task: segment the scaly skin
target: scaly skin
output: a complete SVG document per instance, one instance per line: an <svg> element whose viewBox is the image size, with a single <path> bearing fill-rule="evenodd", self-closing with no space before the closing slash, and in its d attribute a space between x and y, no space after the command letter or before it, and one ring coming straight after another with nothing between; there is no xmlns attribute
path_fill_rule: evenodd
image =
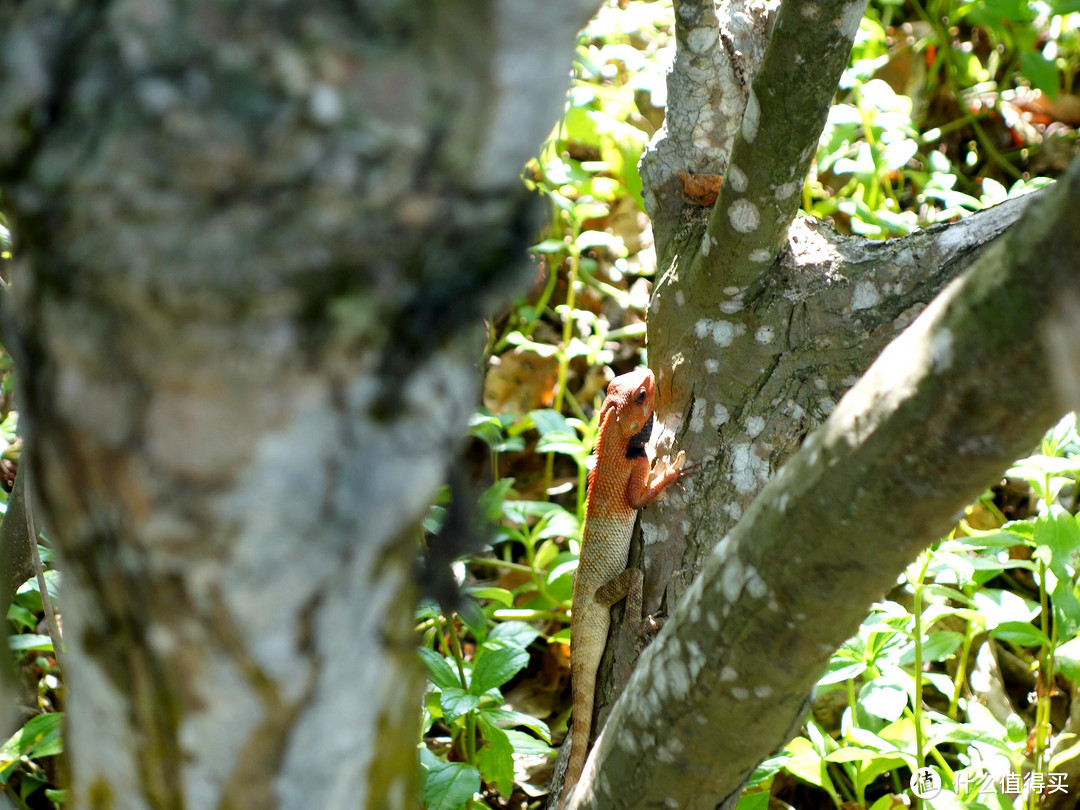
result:
<svg viewBox="0 0 1080 810"><path fill-rule="evenodd" d="M625 621L640 636L646 628L641 615L642 571L625 568L637 510L650 502L680 476L683 457L681 451L673 465L658 464L650 483L650 464L645 448L651 433L655 396L654 374L646 368L618 376L609 385L601 410L596 464L590 474L585 521L578 566L574 581L571 635L572 712L573 716L571 748L562 794L566 798L581 776L590 738L597 671L607 639L612 604L626 597Z"/></svg>

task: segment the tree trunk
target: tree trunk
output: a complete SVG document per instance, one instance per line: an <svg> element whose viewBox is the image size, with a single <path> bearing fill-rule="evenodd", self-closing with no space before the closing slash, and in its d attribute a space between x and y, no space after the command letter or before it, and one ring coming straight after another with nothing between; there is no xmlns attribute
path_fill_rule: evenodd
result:
<svg viewBox="0 0 1080 810"><path fill-rule="evenodd" d="M574 37L596 2L537 4L516 0L450 6L439 2L259 4L188 4L171 0L56 4L31 0L0 12L0 181L15 237L14 299L6 337L19 368L40 505L63 557L73 806L98 808L413 807L420 675L412 635L417 524L444 475L475 399L478 315L521 280L523 251L536 223L518 175L558 115Z"/></svg>
<svg viewBox="0 0 1080 810"><path fill-rule="evenodd" d="M1076 226L1074 187L1060 189L1032 215L1055 224L1048 233L1035 220L1005 248L997 242L1048 189L965 219L881 244L841 236L819 222L796 220L799 193L862 10L861 2L815 4L783 4L774 23L758 8L693 0L676 4L677 47L665 126L643 161L645 197L656 227L659 272L649 317L649 358L659 382L658 452L680 449L707 468L686 481L683 492L642 513L640 538L629 561L645 570L644 611L672 617L639 666L640 644L614 621L597 694L600 738L575 807L645 807L666 800L683 807L712 807L735 799L751 769L798 729L815 674L919 549L935 539L967 499L977 494L1065 410L1047 374L1041 329L1057 335L1066 319L1048 311L1065 284ZM888 355L894 365L908 352L936 353L964 343L966 355L905 405L941 417L937 428L905 417L869 440L878 419L844 406L828 424L851 439L850 453L835 451L827 461L839 465L825 477L822 457L800 464L792 457L881 352L954 278L973 267L972 283L1001 290L1032 273L1039 291L997 314L1036 323L1003 339L981 321L959 319L934 341L926 321ZM988 365L1041 386L1037 400L1025 389L1022 402L1005 396L983 423L952 416L962 392L999 379L985 375ZM725 174L719 198L711 210L684 201L678 183L678 170ZM935 430L948 423L973 478L944 475L937 443L920 441L917 429ZM870 505L887 495L902 500L912 487L921 510L899 508L883 532ZM857 402L888 401L894 381L881 374L861 383ZM757 496L785 465L794 470L771 498ZM824 603L794 607L808 583L821 590ZM815 504L813 522L792 511L797 496ZM870 445L893 466L873 467L863 454ZM921 492L929 469L941 494ZM996 271L985 262L973 270L988 249L1000 264ZM1046 261L1029 264L1028 256L1059 257L1060 267ZM1009 407L1014 421L1002 427L1000 405ZM836 442L836 433L824 433L813 447ZM766 40L768 48L746 42L747 32ZM731 121L732 98L746 102ZM745 60L733 71L733 51ZM818 617L805 625L795 614ZM716 103L703 113L703 97Z"/></svg>

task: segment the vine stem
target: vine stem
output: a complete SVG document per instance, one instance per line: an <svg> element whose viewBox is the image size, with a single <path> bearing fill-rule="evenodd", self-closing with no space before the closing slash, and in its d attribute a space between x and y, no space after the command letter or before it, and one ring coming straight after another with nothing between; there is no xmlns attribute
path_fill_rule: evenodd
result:
<svg viewBox="0 0 1080 810"><path fill-rule="evenodd" d="M44 576L44 571L38 548L38 534L35 526L32 496L33 488L33 481L28 454L24 453L20 474L25 475L24 490L24 506L33 564L42 602L43 609L49 634L53 647L53 651L61 670L66 672L65 658L61 634L56 615Z"/></svg>

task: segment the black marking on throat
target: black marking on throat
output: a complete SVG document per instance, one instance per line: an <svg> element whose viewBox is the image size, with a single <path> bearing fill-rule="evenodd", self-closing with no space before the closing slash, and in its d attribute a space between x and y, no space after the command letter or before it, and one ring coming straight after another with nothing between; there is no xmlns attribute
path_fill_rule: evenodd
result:
<svg viewBox="0 0 1080 810"><path fill-rule="evenodd" d="M639 458L646 457L646 446L651 436L654 421L654 417L651 413L648 419L640 431L629 438L626 449L625 455L627 459L631 460Z"/></svg>

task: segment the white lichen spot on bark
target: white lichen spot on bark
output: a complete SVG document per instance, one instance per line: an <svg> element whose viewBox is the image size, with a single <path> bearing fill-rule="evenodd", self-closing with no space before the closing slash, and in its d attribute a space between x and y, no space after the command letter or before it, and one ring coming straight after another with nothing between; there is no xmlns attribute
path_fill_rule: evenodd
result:
<svg viewBox="0 0 1080 810"><path fill-rule="evenodd" d="M723 510L729 517L734 522L738 521L741 517L743 512L741 505L735 502L730 502L724 505Z"/></svg>
<svg viewBox="0 0 1080 810"><path fill-rule="evenodd" d="M836 22L839 31L841 35L846 41L850 41L854 36L859 27L865 6L865 2L853 2L845 6L839 18Z"/></svg>
<svg viewBox="0 0 1080 810"><path fill-rule="evenodd" d="M669 797L665 799L665 807L669 810L677 810L680 806L679 801Z"/></svg>
<svg viewBox="0 0 1080 810"><path fill-rule="evenodd" d="M721 682L729 682L738 680L738 673L734 668L729 665L722 668L719 678Z"/></svg>
<svg viewBox="0 0 1080 810"><path fill-rule="evenodd" d="M807 20L813 21L819 18L822 10L812 2L802 4L801 9L800 9L802 17Z"/></svg>
<svg viewBox="0 0 1080 810"><path fill-rule="evenodd" d="M768 588L765 582L755 568L749 567L747 569L748 578L747 583L747 590L751 597L758 599L763 598L768 592Z"/></svg>
<svg viewBox="0 0 1080 810"><path fill-rule="evenodd" d="M689 639L685 645L685 656L690 678L696 680L700 673L705 667L707 660L699 644Z"/></svg>
<svg viewBox="0 0 1080 810"><path fill-rule="evenodd" d="M714 406L710 423L714 428L718 428L727 423L730 418L729 412L723 404L718 403Z"/></svg>
<svg viewBox="0 0 1080 810"><path fill-rule="evenodd" d="M732 550L732 545L730 535L725 535L717 545L712 554L717 557L721 561L725 559Z"/></svg>
<svg viewBox="0 0 1080 810"><path fill-rule="evenodd" d="M729 209L728 215L730 223L735 230L741 233L753 233L760 225L760 214L758 209L750 200L741 199L734 202Z"/></svg>
<svg viewBox="0 0 1080 810"><path fill-rule="evenodd" d="M735 314L743 309L743 304L740 300L734 299L728 301L724 301L719 304L719 309L726 314Z"/></svg>
<svg viewBox="0 0 1080 810"><path fill-rule="evenodd" d="M746 427L747 433L750 438L756 438L764 429L765 425L765 421L763 417L756 415L747 418L746 423Z"/></svg>
<svg viewBox="0 0 1080 810"><path fill-rule="evenodd" d="M851 309L854 311L871 308L880 302L880 295L873 283L868 280L864 280L857 283L854 290L851 303Z"/></svg>
<svg viewBox="0 0 1080 810"><path fill-rule="evenodd" d="M706 233L701 243L701 252L703 256L708 256L711 250L711 246L716 243L712 236Z"/></svg>
<svg viewBox="0 0 1080 810"><path fill-rule="evenodd" d="M789 498L789 494L787 492L783 492L780 497L777 506L778 510L782 513L786 512L786 508L788 503Z"/></svg>
<svg viewBox="0 0 1080 810"><path fill-rule="evenodd" d="M725 320L718 320L713 323L712 334L712 339L718 346L723 347L730 346L734 339L743 331L745 331L745 326L741 323L737 325Z"/></svg>
<svg viewBox="0 0 1080 810"><path fill-rule="evenodd" d="M705 613L706 621L712 631L717 632L720 627L720 618L714 613Z"/></svg>
<svg viewBox="0 0 1080 810"><path fill-rule="evenodd" d="M697 433L704 429L705 423L705 410L707 406L704 400L698 399L693 404L689 421L688 430L693 433Z"/></svg>
<svg viewBox="0 0 1080 810"><path fill-rule="evenodd" d="M740 701L747 699L749 696L749 690L742 687L733 687L731 691L732 697Z"/></svg>
<svg viewBox="0 0 1080 810"><path fill-rule="evenodd" d="M735 296L740 294L741 288L737 286L728 286L723 288L723 293L728 296Z"/></svg>
<svg viewBox="0 0 1080 810"><path fill-rule="evenodd" d="M660 543L666 543L669 539L669 533L667 527L650 522L642 521L642 540L644 545L649 546Z"/></svg>
<svg viewBox="0 0 1080 810"><path fill-rule="evenodd" d="M759 248L750 252L748 257L751 262L761 264L767 263L772 260L773 256L772 252L770 250L763 248Z"/></svg>
<svg viewBox="0 0 1080 810"><path fill-rule="evenodd" d="M686 38L686 43L689 50L696 54L704 54L717 44L719 32L716 28L709 26L703 26L690 31Z"/></svg>
<svg viewBox="0 0 1080 810"><path fill-rule="evenodd" d="M775 188L775 195L778 200L785 200L798 191L801 184L800 181L790 181L780 185Z"/></svg>
<svg viewBox="0 0 1080 810"><path fill-rule="evenodd" d="M744 566L737 555L733 555L726 563L721 578L721 587L726 601L730 604L736 601L741 591L745 578Z"/></svg>
<svg viewBox="0 0 1080 810"><path fill-rule="evenodd" d="M682 289L678 289L675 294L675 298L676 304L680 307L685 306L685 295Z"/></svg>
<svg viewBox="0 0 1080 810"><path fill-rule="evenodd" d="M930 353L933 368L935 372L941 372L949 369L953 361L953 336L949 328L941 328L935 332L931 340Z"/></svg>
<svg viewBox="0 0 1080 810"><path fill-rule="evenodd" d="M716 373L720 370L720 365L719 361L713 358L709 358L704 361L705 370L711 373Z"/></svg>
<svg viewBox="0 0 1080 810"><path fill-rule="evenodd" d="M760 104L753 89L750 88L743 119L741 125L741 130L743 137L747 143L753 143L756 138L760 122Z"/></svg>
<svg viewBox="0 0 1080 810"><path fill-rule="evenodd" d="M731 188L735 191L741 193L745 192L748 187L748 179L745 173L736 166L729 166L726 179Z"/></svg>
<svg viewBox="0 0 1080 810"><path fill-rule="evenodd" d="M773 690L767 685L761 685L754 688L754 695L760 699L765 699L769 697L773 694Z"/></svg>
<svg viewBox="0 0 1080 810"><path fill-rule="evenodd" d="M340 123L344 115L344 104L339 91L333 86L324 82L318 82L312 86L308 101L309 113L313 121L319 125L328 127Z"/></svg>
<svg viewBox="0 0 1080 810"><path fill-rule="evenodd" d="M768 474L768 462L759 456L749 442L734 445L732 449L732 463L731 480L737 491L744 494L756 491L758 482L766 479Z"/></svg>
<svg viewBox="0 0 1080 810"><path fill-rule="evenodd" d="M762 344L769 344L775 339L775 331L773 327L769 326L760 326L755 333L755 340Z"/></svg>

